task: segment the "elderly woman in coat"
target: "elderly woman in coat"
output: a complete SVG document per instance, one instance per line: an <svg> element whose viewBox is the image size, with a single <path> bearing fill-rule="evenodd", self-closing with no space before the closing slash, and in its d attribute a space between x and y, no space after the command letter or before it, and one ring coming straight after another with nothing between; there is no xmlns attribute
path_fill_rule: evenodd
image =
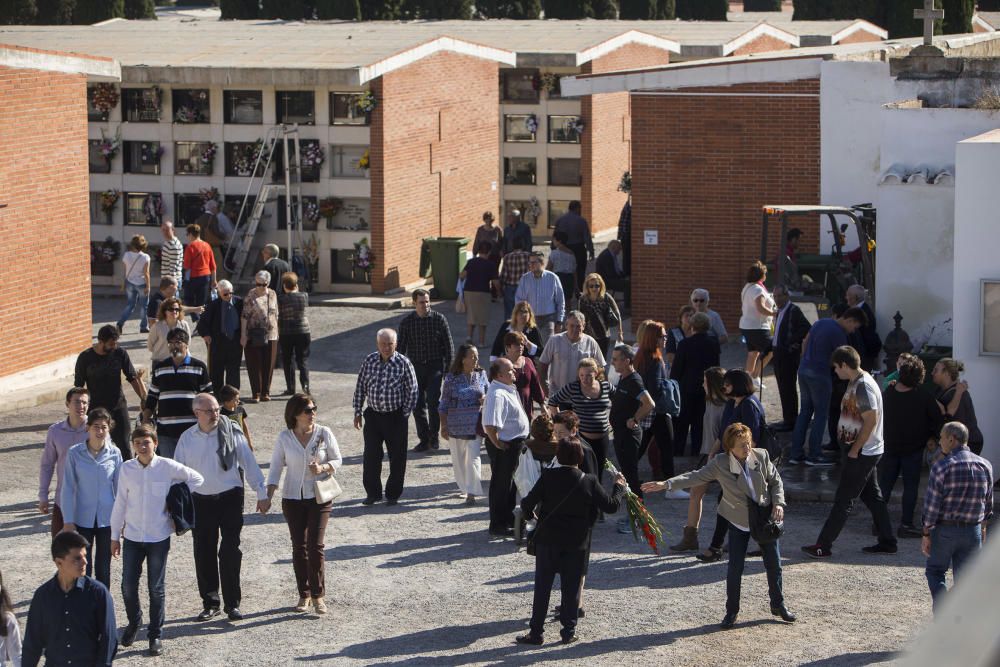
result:
<svg viewBox="0 0 1000 667"><path fill-rule="evenodd" d="M754 448L751 429L745 425L737 423L729 426L724 433L722 442L725 452L714 457L704 467L672 478L664 482L647 482L641 487L644 492L684 489L717 480L724 491L717 510L730 522L726 614L721 624L722 629L733 628L740 608L741 581L746 553L750 538L750 501L762 506L772 505L771 519L783 521L785 503L780 475L764 449ZM786 622L794 622L797 618L785 606L782 590L782 575L778 540L761 545L767 576L771 613Z"/></svg>

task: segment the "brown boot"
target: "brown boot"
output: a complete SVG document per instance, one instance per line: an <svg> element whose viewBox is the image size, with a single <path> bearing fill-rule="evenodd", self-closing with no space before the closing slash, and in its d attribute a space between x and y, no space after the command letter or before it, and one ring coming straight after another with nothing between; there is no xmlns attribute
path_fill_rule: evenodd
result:
<svg viewBox="0 0 1000 667"><path fill-rule="evenodd" d="M669 547L670 551L675 552L683 552L698 551L699 547L698 542L698 532L697 528L686 526L684 528L683 537L679 543Z"/></svg>

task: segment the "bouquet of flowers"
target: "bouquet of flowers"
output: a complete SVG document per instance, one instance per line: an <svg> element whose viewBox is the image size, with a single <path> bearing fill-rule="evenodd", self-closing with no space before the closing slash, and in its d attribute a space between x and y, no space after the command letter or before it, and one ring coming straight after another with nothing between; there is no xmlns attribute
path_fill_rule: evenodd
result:
<svg viewBox="0 0 1000 667"><path fill-rule="evenodd" d="M528 213L536 220L540 217L542 213L542 209L539 201L537 197L531 196L529 200L526 213Z"/></svg>
<svg viewBox="0 0 1000 667"><path fill-rule="evenodd" d="M617 189L618 191L626 193L630 193L632 188L632 180L630 171L625 171L622 176Z"/></svg>
<svg viewBox="0 0 1000 667"><path fill-rule="evenodd" d="M201 115L197 109L185 105L181 105L175 112L175 122L180 123L194 123L198 122L200 115Z"/></svg>
<svg viewBox="0 0 1000 667"><path fill-rule="evenodd" d="M108 83L97 83L93 90L92 105L94 108L102 113L106 114L118 104L119 100L119 94L114 84Z"/></svg>
<svg viewBox="0 0 1000 667"><path fill-rule="evenodd" d="M578 137L582 135L584 131L585 125L583 121L580 117L576 117L567 124L567 129Z"/></svg>
<svg viewBox="0 0 1000 667"><path fill-rule="evenodd" d="M625 493L629 522L634 538L639 541L640 532L643 540L650 546L654 553L659 554L659 545L663 543L663 534L662 529L656 519L648 510L641 499L626 486ZM618 471L610 461L605 461L605 469L613 475L618 475Z"/></svg>
<svg viewBox="0 0 1000 667"><path fill-rule="evenodd" d="M377 101L373 93L368 89L358 95L355 101L355 104L358 109L365 113L369 113L376 107Z"/></svg>
<svg viewBox="0 0 1000 667"><path fill-rule="evenodd" d="M329 222L334 218L343 206L343 202L341 199L334 197L326 197L319 201L319 214Z"/></svg>
<svg viewBox="0 0 1000 667"><path fill-rule="evenodd" d="M322 146L317 142L315 143L307 143L304 148L302 155L302 165L307 168L318 167L322 165L325 160L325 155Z"/></svg>
<svg viewBox="0 0 1000 667"><path fill-rule="evenodd" d="M358 162L358 166L360 169L367 170L370 168L370 151L366 149L366 150Z"/></svg>
<svg viewBox="0 0 1000 667"><path fill-rule="evenodd" d="M532 84L535 90L543 91L547 93L551 93L559 88L559 77L555 73L547 72L546 73L536 74L533 78Z"/></svg>
<svg viewBox="0 0 1000 667"><path fill-rule="evenodd" d="M158 222L165 211L165 207L162 196L158 194L150 194L145 198L143 206L143 211L146 216L148 221L154 222Z"/></svg>
<svg viewBox="0 0 1000 667"><path fill-rule="evenodd" d="M537 116L535 114L531 114L525 118L525 128L533 134L537 133L539 125Z"/></svg>
<svg viewBox="0 0 1000 667"><path fill-rule="evenodd" d="M321 216L319 207L314 201L308 201L304 203L303 212L303 216L304 220L313 223L317 223Z"/></svg>
<svg viewBox="0 0 1000 667"><path fill-rule="evenodd" d="M367 270L371 268L372 260L371 250L368 241L367 236L354 244L355 250L353 261L355 268L362 270Z"/></svg>
<svg viewBox="0 0 1000 667"><path fill-rule="evenodd" d="M242 176L251 176L256 163L263 150L263 139L258 139L257 141L236 151L234 166L237 173Z"/></svg>
<svg viewBox="0 0 1000 667"><path fill-rule="evenodd" d="M120 256L122 247L121 242L117 241L109 235L100 246L95 251L94 244L92 244L92 254L91 259L92 263L109 263L114 261Z"/></svg>
<svg viewBox="0 0 1000 667"><path fill-rule="evenodd" d="M211 187L207 188L199 188L199 195L202 201L206 203L213 200L218 201L219 199L219 190L215 187Z"/></svg>
<svg viewBox="0 0 1000 667"><path fill-rule="evenodd" d="M106 214L110 214L115 208L120 198L120 191L113 189L109 189L100 193L100 206L102 211Z"/></svg>
<svg viewBox="0 0 1000 667"><path fill-rule="evenodd" d="M201 163L210 167L214 161L217 151L217 143L211 143L201 152L200 159Z"/></svg>
<svg viewBox="0 0 1000 667"><path fill-rule="evenodd" d="M121 146L121 132L119 126L114 137L110 139L105 136L103 128L100 130L101 134L101 140L99 144L99 149L106 161L110 162L119 153Z"/></svg>

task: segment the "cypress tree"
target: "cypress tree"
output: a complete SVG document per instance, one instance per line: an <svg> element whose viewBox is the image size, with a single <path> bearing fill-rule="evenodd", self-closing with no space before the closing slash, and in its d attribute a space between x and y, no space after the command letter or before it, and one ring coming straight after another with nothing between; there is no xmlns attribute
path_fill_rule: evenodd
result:
<svg viewBox="0 0 1000 667"><path fill-rule="evenodd" d="M397 20L403 17L403 9L401 0L365 0L361 7L363 20Z"/></svg>
<svg viewBox="0 0 1000 667"><path fill-rule="evenodd" d="M297 20L312 18L311 13L311 8L307 7L304 0L263 0L260 12L260 18L270 19Z"/></svg>
<svg viewBox="0 0 1000 667"><path fill-rule="evenodd" d="M676 5L676 18L686 20L721 21L727 21L728 5L728 0L677 0Z"/></svg>
<svg viewBox="0 0 1000 667"><path fill-rule="evenodd" d="M621 0L620 11L620 18L623 20L652 20L657 18L657 4L656 0Z"/></svg>
<svg viewBox="0 0 1000 667"><path fill-rule="evenodd" d="M978 11L1000 11L1000 0L979 0L978 5Z"/></svg>
<svg viewBox="0 0 1000 667"><path fill-rule="evenodd" d="M887 0L793 0L793 20L838 20L863 19L883 25L885 17L885 5ZM751 3L757 6L769 4L770 0L744 0L744 7L749 11L748 7Z"/></svg>
<svg viewBox="0 0 1000 667"><path fill-rule="evenodd" d="M323 20L337 19L344 20L361 20L361 10L359 0L316 0L316 10L317 18Z"/></svg>
<svg viewBox="0 0 1000 667"><path fill-rule="evenodd" d="M124 0L124 15L126 19L156 19L154 0Z"/></svg>
<svg viewBox="0 0 1000 667"><path fill-rule="evenodd" d="M675 7L675 0L657 0L656 4L657 8L656 15L656 20L674 20L676 16Z"/></svg>
<svg viewBox="0 0 1000 667"><path fill-rule="evenodd" d="M471 19L473 11L473 0L411 0L406 3L404 14L406 18L438 19L442 20L453 19Z"/></svg>
<svg viewBox="0 0 1000 667"><path fill-rule="evenodd" d="M34 0L0 0L0 24L14 25L21 24L29 24L35 22L37 14L37 8Z"/></svg>
<svg viewBox="0 0 1000 667"><path fill-rule="evenodd" d="M617 0L590 0L591 8L591 12L590 16L597 19L602 19L613 20L618 18L619 9Z"/></svg>
<svg viewBox="0 0 1000 667"><path fill-rule="evenodd" d="M73 24L88 25L114 18L124 18L124 0L77 0L73 15Z"/></svg>
<svg viewBox="0 0 1000 667"><path fill-rule="evenodd" d="M541 0L488 0L476 3L477 9L482 16L486 18L529 19L538 19L541 12Z"/></svg>
<svg viewBox="0 0 1000 667"><path fill-rule="evenodd" d="M974 0L944 0L942 2L945 14L942 24L942 34L963 34L972 32L972 18L975 12Z"/></svg>
<svg viewBox="0 0 1000 667"><path fill-rule="evenodd" d="M746 12L781 12L781 0L743 0L743 10Z"/></svg>
<svg viewBox="0 0 1000 667"><path fill-rule="evenodd" d="M910 37L915 37L923 35L923 20L913 18L914 9L923 9L923 0L888 0L886 26L891 39ZM941 21L935 21L934 34L941 34ZM940 0L935 0L935 7L940 8L941 4Z"/></svg>
<svg viewBox="0 0 1000 667"><path fill-rule="evenodd" d="M43 25L66 25L72 23L73 13L75 6L75 0L36 0L37 10L36 23Z"/></svg>
<svg viewBox="0 0 1000 667"><path fill-rule="evenodd" d="M586 0L543 0L542 4L546 19L559 19L568 20L585 18L592 14L590 3Z"/></svg>
<svg viewBox="0 0 1000 667"><path fill-rule="evenodd" d="M259 15L259 0L221 0L221 18L225 20L228 19L237 20L256 19Z"/></svg>

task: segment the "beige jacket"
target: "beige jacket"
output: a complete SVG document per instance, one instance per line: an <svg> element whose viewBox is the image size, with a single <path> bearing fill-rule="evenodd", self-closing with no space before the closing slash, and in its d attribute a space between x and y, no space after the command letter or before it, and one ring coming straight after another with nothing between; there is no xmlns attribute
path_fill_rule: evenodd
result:
<svg viewBox="0 0 1000 667"><path fill-rule="evenodd" d="M671 478L668 482L668 489L674 490L688 488L712 481L718 481L723 490L723 496L718 507L718 513L735 525L749 527L749 519L747 486L738 460L729 454L721 453L713 458L702 468ZM770 460L766 449L753 448L748 462L754 493L758 503L764 505L769 502L775 505L785 506L782 481L777 469Z"/></svg>

